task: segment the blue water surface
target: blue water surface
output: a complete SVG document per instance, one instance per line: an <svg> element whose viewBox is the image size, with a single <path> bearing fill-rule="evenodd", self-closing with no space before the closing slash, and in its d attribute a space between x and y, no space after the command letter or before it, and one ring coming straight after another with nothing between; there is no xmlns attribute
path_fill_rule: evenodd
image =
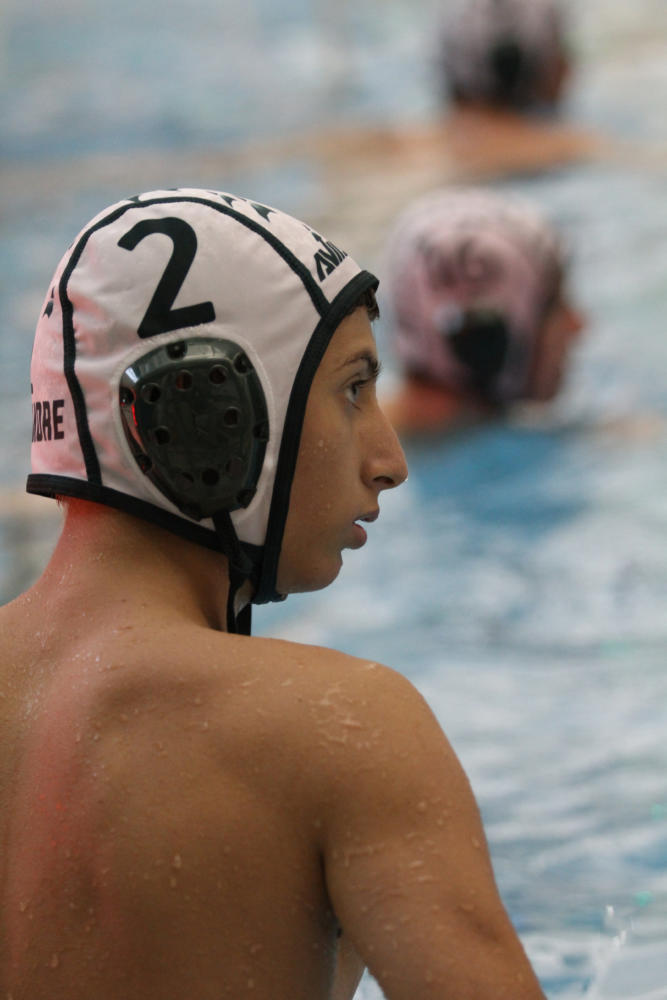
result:
<svg viewBox="0 0 667 1000"><path fill-rule="evenodd" d="M506 179L496 186L535 198L563 230L570 246L573 293L589 319L566 390L553 410L453 437L408 445L410 480L388 496L364 550L346 554L344 572L329 590L256 610L256 631L324 644L389 664L409 676L427 697L463 762L482 810L501 892L549 998L664 999L667 995L667 755L664 719L667 690L667 151L667 8L662 0L591 0L571 8L577 73L565 108L570 120L614 138L615 155L538 176ZM0 597L7 600L34 579L57 534L50 504L25 511L16 498L28 469L30 352L34 325L56 261L84 223L107 203L152 186L215 185L294 210L317 201L322 180L306 154L277 161L225 158L231 149L331 125L427 118L436 110L428 42L436 0L338 0L194 0L180 5L141 0L39 0L30 4L6 0L0 11L0 298L3 326L0 342ZM369 977L360 987L359 1000L380 996Z"/></svg>

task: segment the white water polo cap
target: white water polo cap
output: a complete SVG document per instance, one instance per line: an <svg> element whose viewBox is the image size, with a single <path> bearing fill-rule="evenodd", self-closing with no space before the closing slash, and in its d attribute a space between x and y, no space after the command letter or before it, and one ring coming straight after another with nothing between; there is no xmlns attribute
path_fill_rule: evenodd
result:
<svg viewBox="0 0 667 1000"><path fill-rule="evenodd" d="M256 602L275 601L277 568L307 398L312 380L335 328L366 291L377 288L377 279L305 224L276 209L226 193L192 189L149 192L115 204L95 217L80 233L56 269L37 328L31 370L33 409L32 473L27 479L28 492L85 498L140 516L185 538L227 554L236 579L251 578Z"/></svg>
<svg viewBox="0 0 667 1000"><path fill-rule="evenodd" d="M531 367L543 322L560 294L564 265L563 250L555 231L529 203L481 189L453 189L434 192L417 200L400 218L387 245L385 295L391 313L389 334L394 351L406 372L447 388L478 392L492 403L503 405L528 395Z"/></svg>
<svg viewBox="0 0 667 1000"><path fill-rule="evenodd" d="M544 98L545 83L560 71L564 52L564 28L562 12L556 0L456 0L442 24L438 54L441 77L448 91L455 99L522 107L540 103Z"/></svg>

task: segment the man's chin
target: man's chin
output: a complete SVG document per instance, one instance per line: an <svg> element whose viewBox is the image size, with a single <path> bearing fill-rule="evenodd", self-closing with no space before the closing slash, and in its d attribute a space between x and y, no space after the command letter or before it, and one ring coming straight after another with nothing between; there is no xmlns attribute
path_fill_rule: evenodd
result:
<svg viewBox="0 0 667 1000"><path fill-rule="evenodd" d="M291 573L287 571L282 574L279 569L277 580L277 587L278 593L285 594L309 593L324 589L336 580L344 563L340 554L337 560L333 560L330 566L321 567L308 573Z"/></svg>

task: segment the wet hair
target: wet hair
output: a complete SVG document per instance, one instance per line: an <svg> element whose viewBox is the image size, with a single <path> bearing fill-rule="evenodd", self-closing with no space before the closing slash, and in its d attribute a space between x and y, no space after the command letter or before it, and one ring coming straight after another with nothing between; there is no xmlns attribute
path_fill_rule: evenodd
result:
<svg viewBox="0 0 667 1000"><path fill-rule="evenodd" d="M368 288L360 295L358 299L354 302L345 315L351 315L359 308L363 308L367 311L368 317L371 322L378 319L380 315L380 311L375 290L372 288Z"/></svg>

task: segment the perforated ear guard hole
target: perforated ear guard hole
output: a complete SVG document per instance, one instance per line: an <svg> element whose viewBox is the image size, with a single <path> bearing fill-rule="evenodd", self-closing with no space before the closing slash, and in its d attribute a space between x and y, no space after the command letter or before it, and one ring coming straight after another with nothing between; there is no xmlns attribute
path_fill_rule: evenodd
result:
<svg viewBox="0 0 667 1000"><path fill-rule="evenodd" d="M250 360L240 347L231 341L211 338L186 338L146 353L125 369L119 383L119 403L125 435L138 466L167 498L189 517L199 520L224 510L230 511L248 506L255 494L269 436L268 414L261 382Z"/></svg>

